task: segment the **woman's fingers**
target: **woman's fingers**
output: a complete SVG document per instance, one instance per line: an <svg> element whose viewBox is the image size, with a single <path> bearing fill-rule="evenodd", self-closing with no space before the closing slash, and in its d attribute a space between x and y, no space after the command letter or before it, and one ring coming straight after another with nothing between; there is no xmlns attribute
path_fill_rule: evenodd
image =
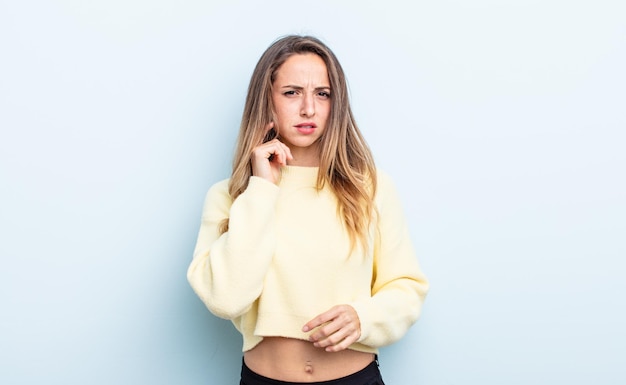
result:
<svg viewBox="0 0 626 385"><path fill-rule="evenodd" d="M356 312L350 305L337 305L326 312L319 315L310 321L302 329L306 332L318 328L310 335L309 339L316 347L325 348L325 351L334 352L346 349L360 338L360 321Z"/></svg>
<svg viewBox="0 0 626 385"><path fill-rule="evenodd" d="M253 175L263 178L275 184L278 183L280 172L280 167L285 166L289 160L293 159L290 148L276 138L274 138L265 142L254 148L251 156L252 170ZM270 122L265 126L266 139L274 137L274 135L269 135L270 131L275 127L274 122Z"/></svg>
<svg viewBox="0 0 626 385"><path fill-rule="evenodd" d="M292 155L289 147L283 143L282 142L278 142L283 146L284 149L286 158L285 159L285 165L287 160L293 160L293 156Z"/></svg>
<svg viewBox="0 0 626 385"><path fill-rule="evenodd" d="M273 183L277 183L280 167L286 165L288 160L293 159L289 147L277 139L273 139L256 147L252 153L252 160L251 158L253 175L267 179Z"/></svg>
<svg viewBox="0 0 626 385"><path fill-rule="evenodd" d="M277 139L272 140L256 148L261 149L263 154L262 157L266 159L270 162L275 162L282 166L286 165L288 160L293 159L291 155L290 149L285 144L281 142Z"/></svg>

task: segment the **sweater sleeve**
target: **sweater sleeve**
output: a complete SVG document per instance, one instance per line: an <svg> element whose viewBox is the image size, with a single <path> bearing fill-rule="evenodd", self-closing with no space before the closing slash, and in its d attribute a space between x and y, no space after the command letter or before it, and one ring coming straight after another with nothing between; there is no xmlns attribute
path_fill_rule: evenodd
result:
<svg viewBox="0 0 626 385"><path fill-rule="evenodd" d="M418 318L421 312L422 305L429 287L428 281L420 269L412 244L401 205L395 187L387 175L379 173L378 194L378 225L374 248L374 267L371 292L371 297L351 304L358 313L361 325L361 336L358 342L371 347L381 347L392 343L400 339Z"/></svg>
<svg viewBox="0 0 626 385"><path fill-rule="evenodd" d="M279 190L277 186L261 178L253 176L250 180L247 189L233 201L229 195L227 180L213 185L207 193L202 215L201 224L192 262L188 269L187 276L189 282L195 292L212 313L221 318L233 319L247 312L262 292L264 279L271 262L275 250L276 238L274 231L274 213ZM221 223L228 218L230 227L227 232L220 234L219 229Z"/></svg>

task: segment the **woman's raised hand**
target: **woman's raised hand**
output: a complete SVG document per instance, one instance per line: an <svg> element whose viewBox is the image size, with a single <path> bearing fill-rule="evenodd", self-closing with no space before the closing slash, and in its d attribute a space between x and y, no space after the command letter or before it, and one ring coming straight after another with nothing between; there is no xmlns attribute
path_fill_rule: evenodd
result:
<svg viewBox="0 0 626 385"><path fill-rule="evenodd" d="M280 168L286 165L288 160L293 159L289 147L277 139L273 139L260 145L253 149L251 158L252 168L252 174L265 179L277 185L280 175ZM274 127L274 123L270 122L266 128L266 132Z"/></svg>
<svg viewBox="0 0 626 385"><path fill-rule="evenodd" d="M329 310L319 315L307 323L302 330L307 332L319 327L319 328L309 336L309 341L311 341L315 347L323 348L328 352L337 352L346 349L360 338L361 333L360 322L358 315L353 307L349 305L338 305L333 307Z"/></svg>

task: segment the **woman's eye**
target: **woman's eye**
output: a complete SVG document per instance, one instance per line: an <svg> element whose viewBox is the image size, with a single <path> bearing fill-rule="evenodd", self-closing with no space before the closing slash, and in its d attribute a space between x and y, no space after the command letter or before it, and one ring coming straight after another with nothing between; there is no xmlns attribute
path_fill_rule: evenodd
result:
<svg viewBox="0 0 626 385"><path fill-rule="evenodd" d="M318 93L318 95L324 98L330 98L330 93L325 91L322 91Z"/></svg>
<svg viewBox="0 0 626 385"><path fill-rule="evenodd" d="M286 91L285 90L284 95L295 95L296 93L296 91L292 90L288 91Z"/></svg>

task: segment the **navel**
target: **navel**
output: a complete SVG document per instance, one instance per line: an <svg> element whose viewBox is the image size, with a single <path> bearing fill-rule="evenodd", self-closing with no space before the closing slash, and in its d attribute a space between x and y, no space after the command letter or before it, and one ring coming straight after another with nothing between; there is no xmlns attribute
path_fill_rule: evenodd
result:
<svg viewBox="0 0 626 385"><path fill-rule="evenodd" d="M311 361L306 361L304 371L308 374L312 374L313 372L313 366Z"/></svg>

